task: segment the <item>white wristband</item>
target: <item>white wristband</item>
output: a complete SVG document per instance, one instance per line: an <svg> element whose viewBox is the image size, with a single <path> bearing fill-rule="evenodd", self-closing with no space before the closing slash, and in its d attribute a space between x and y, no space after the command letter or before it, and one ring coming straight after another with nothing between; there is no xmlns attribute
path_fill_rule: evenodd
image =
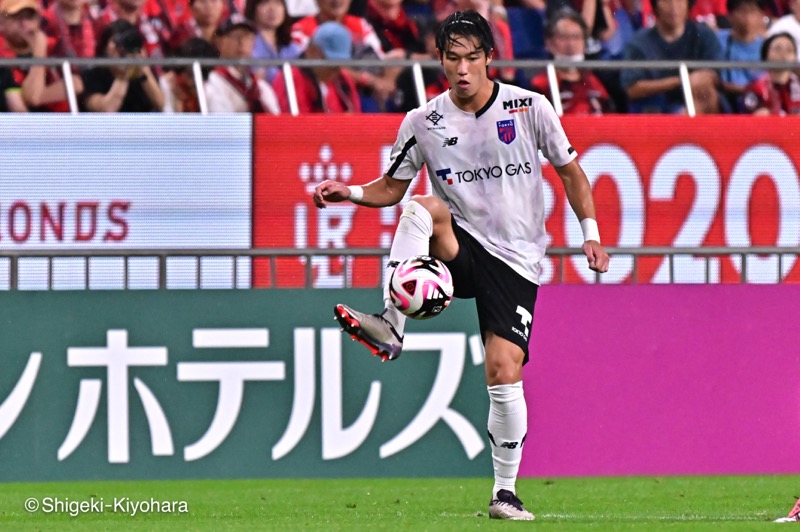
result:
<svg viewBox="0 0 800 532"><path fill-rule="evenodd" d="M352 202L357 204L363 197L363 188L360 186L353 185L355 186L350 186L346 187L350 190L349 200Z"/></svg>
<svg viewBox="0 0 800 532"><path fill-rule="evenodd" d="M582 220L581 219L580 223L584 238L584 241L592 240L600 242L600 238L598 226L596 220L590 218L586 218Z"/></svg>

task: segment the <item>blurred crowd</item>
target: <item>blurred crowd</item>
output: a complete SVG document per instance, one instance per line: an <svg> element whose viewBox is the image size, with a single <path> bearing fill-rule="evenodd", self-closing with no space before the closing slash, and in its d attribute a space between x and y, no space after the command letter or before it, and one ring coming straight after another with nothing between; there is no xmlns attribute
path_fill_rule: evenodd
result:
<svg viewBox="0 0 800 532"><path fill-rule="evenodd" d="M0 111L69 111L66 83L72 81L82 112L199 112L201 88L210 112L260 112L276 114L289 112L287 81L292 81L300 113L407 112L419 105L411 68L385 67L351 69L334 62L350 59L436 59L434 38L440 22L455 10L475 9L489 21L495 37L495 59L557 59L556 79L564 114L645 113L686 113L685 102L678 69L587 70L568 67L585 59L624 60L708 60L797 62L800 37L800 0L458 0L0 0L0 58L118 58L131 57L331 59L330 66L292 69L222 66L202 69L203 87L196 87L192 68L109 66L73 70L65 81L62 69L43 66L0 68ZM723 70L698 69L688 72L697 113L800 114L800 62L797 68L764 71L744 68ZM492 66L489 74L497 80L532 89L552 99L551 78L544 71ZM424 68L425 95L430 98L448 88L440 68Z"/></svg>

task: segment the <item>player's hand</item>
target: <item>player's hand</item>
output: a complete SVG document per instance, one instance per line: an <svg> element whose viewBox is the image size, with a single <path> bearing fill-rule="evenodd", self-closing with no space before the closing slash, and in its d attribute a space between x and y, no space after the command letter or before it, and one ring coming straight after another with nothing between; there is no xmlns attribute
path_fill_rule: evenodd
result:
<svg viewBox="0 0 800 532"><path fill-rule="evenodd" d="M593 240L589 240L584 242L582 249L587 258L588 264L590 269L597 272L603 273L608 271L609 263L609 257L600 243Z"/></svg>
<svg viewBox="0 0 800 532"><path fill-rule="evenodd" d="M328 203L333 203L345 201L350 197L350 190L346 186L339 182L335 181L326 180L315 187L313 195L313 201L318 208L325 208Z"/></svg>

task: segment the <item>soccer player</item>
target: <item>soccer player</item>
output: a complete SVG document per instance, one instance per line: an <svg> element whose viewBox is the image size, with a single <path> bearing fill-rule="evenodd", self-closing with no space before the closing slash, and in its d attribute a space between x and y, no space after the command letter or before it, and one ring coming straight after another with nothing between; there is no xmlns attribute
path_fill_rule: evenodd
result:
<svg viewBox="0 0 800 532"><path fill-rule="evenodd" d="M444 261L452 272L456 298L475 298L485 353L485 367L490 403L488 426L495 477L489 509L492 518L523 520L534 519L516 495L515 484L527 430L527 410L522 387L522 367L528 358L529 333L538 289L540 266L546 243L541 165L537 154L540 149L561 176L569 201L584 231L583 250L593 271L607 272L609 259L600 242L591 187L553 109L544 96L516 87L495 82L486 77L493 53L492 31L484 18L472 10L452 14L444 21L437 36L437 52L451 89L407 114L401 125L386 174L363 186L347 186L336 181L326 181L317 186L312 197L317 207L346 200L369 207L397 205L424 162L428 167L434 195L412 197L401 215L390 252L388 269L412 255L432 255ZM382 314L366 314L340 304L335 306L335 315L344 330L384 360L394 360L401 354L405 317L392 304L386 287Z"/></svg>

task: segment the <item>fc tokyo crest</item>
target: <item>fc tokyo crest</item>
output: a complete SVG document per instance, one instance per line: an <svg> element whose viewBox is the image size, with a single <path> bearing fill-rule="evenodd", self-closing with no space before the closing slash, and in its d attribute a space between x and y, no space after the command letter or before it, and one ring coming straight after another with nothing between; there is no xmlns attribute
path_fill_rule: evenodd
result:
<svg viewBox="0 0 800 532"><path fill-rule="evenodd" d="M498 138L504 143L508 145L515 140L516 136L515 122L513 118L509 120L503 120L497 122Z"/></svg>

